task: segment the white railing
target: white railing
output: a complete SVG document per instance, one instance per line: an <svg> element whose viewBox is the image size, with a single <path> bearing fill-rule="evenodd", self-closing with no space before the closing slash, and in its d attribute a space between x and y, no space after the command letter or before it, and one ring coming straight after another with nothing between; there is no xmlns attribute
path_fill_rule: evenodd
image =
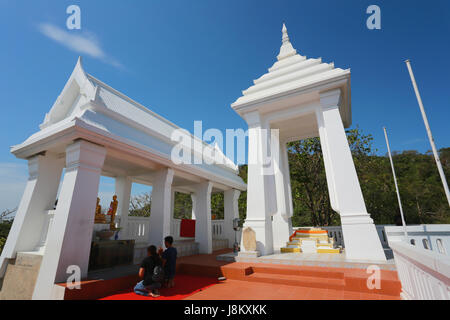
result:
<svg viewBox="0 0 450 320"><path fill-rule="evenodd" d="M171 234L174 238L176 240L181 239L180 235L181 219L173 219L171 225Z"/></svg>
<svg viewBox="0 0 450 320"><path fill-rule="evenodd" d="M323 229L328 231L328 236L331 238L333 238L336 245L344 247L344 243L341 226L332 226L330 227L322 227Z"/></svg>
<svg viewBox="0 0 450 320"><path fill-rule="evenodd" d="M121 239L132 239L136 242L146 242L148 239L149 227L150 229L149 222L149 217L127 216L126 226L121 225L119 217L119 226L124 229L119 231L119 235Z"/></svg>
<svg viewBox="0 0 450 320"><path fill-rule="evenodd" d="M215 239L223 239L225 238L224 231L224 220L213 220L211 221L212 225L212 238Z"/></svg>
<svg viewBox="0 0 450 320"><path fill-rule="evenodd" d="M148 234L150 230L149 219L148 217L127 216L126 225L122 225L120 218L118 215L117 220L117 226L122 228L119 232L119 239L133 239L137 243L141 242L142 243L146 242L148 238ZM211 220L211 231L213 240L226 240L232 245L235 240L235 234L228 234L225 229L224 220ZM183 240L193 240L193 238L181 237L180 234L181 219L172 219L171 224L171 234L174 238L174 240L182 241ZM238 243L240 241L240 231L237 236Z"/></svg>
<svg viewBox="0 0 450 320"><path fill-rule="evenodd" d="M212 235L213 239L221 239L225 237L224 234L224 220L213 220L211 221L212 227L211 225ZM180 233L181 219L174 219L172 220L171 229L171 234L173 235L174 239L189 239L191 238L186 238L180 237Z"/></svg>
<svg viewBox="0 0 450 320"><path fill-rule="evenodd" d="M341 226L330 226L328 227L321 227L324 229L328 231L329 236L334 238L335 243L340 246L345 247L343 235ZM387 226L383 225L376 225L376 230L383 247L385 248L389 248L388 238L386 234L385 227Z"/></svg>
<svg viewBox="0 0 450 320"><path fill-rule="evenodd" d="M126 226L121 225L120 221L120 217L117 217L118 222L118 226L122 228L119 234L122 239L133 239L137 241L146 241L147 239L150 226L149 225L149 217L143 217L129 216L126 223ZM212 234L214 239L220 239L224 237L224 233L223 220L212 220ZM173 219L171 225L171 234L175 240L186 240L192 238L180 237L180 233L181 219Z"/></svg>
<svg viewBox="0 0 450 320"><path fill-rule="evenodd" d="M450 300L450 257L439 253L417 247L405 242L399 241L391 241L390 246L393 251L398 274L402 285L402 298L406 299L421 300Z"/></svg>
<svg viewBox="0 0 450 320"><path fill-rule="evenodd" d="M411 244L443 254L450 255L450 224L438 224L434 225L413 225L407 226L408 240ZM404 235L403 226L385 225L376 225L376 229L380 240L384 248L390 248L389 243L393 241L399 241L403 239ZM341 226L322 227L328 231L329 236L334 238L337 245L345 246Z"/></svg>
<svg viewBox="0 0 450 320"><path fill-rule="evenodd" d="M415 245L417 247L448 255L450 254L450 224L437 224L433 225L415 225L407 226L408 241L411 245ZM404 236L403 226L385 226L385 230L389 243L403 240Z"/></svg>

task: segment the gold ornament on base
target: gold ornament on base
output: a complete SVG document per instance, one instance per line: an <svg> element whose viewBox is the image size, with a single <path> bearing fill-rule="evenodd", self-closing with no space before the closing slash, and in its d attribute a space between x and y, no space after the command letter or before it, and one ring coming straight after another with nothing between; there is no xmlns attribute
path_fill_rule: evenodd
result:
<svg viewBox="0 0 450 320"><path fill-rule="evenodd" d="M109 215L111 216L110 223L110 230L113 231L117 230L115 226L115 218L118 205L117 197L115 194L113 197L113 201L111 201L109 210L108 211L107 215Z"/></svg>
<svg viewBox="0 0 450 320"><path fill-rule="evenodd" d="M97 199L95 214L95 218L94 223L101 224L105 224L106 222L106 217L101 211L102 209L100 203L99 205L100 199L98 196Z"/></svg>

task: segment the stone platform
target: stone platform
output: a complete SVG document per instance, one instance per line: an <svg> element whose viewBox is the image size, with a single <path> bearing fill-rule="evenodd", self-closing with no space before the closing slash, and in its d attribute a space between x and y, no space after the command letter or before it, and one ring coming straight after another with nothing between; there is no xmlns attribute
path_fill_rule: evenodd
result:
<svg viewBox="0 0 450 320"><path fill-rule="evenodd" d="M275 254L253 258L238 256L232 253L227 253L216 256L216 259L220 261L252 263L279 264L284 265L313 266L337 268L349 268L366 269L368 266L375 265L379 266L381 270L396 270L395 262L391 255L390 250L386 250L387 261L368 261L347 259L345 255L345 250L340 254L314 253L282 253L278 251Z"/></svg>
<svg viewBox="0 0 450 320"><path fill-rule="evenodd" d="M345 293L350 294L353 299L369 299L362 294L375 295L390 299L398 299L401 288L396 271L390 269L391 261L379 265L381 269L381 290L369 290L366 285L368 276L364 263L360 262L351 264L348 260L344 267L316 266L301 265L298 257L288 257L292 254L277 254L270 256L262 257L255 263L234 262L235 254L229 249L216 251L212 254L199 254L191 256L180 257L177 261L177 275L188 275L215 278L224 277L230 282L237 281L245 288L255 285L262 286L267 289L270 284L278 289L281 286L286 286L290 291L295 290L303 294L314 290L322 292L338 292L342 299ZM81 290L68 290L63 283L58 285L61 290L60 299L72 300L97 299L126 290L130 291L139 279L137 273L140 265L129 265L90 272L88 278L81 283ZM253 295L249 298L259 298L253 291L240 290ZM222 299L226 296L211 295L210 298ZM319 298L324 299L331 298L324 294ZM285 260L274 259L281 255ZM328 256L336 257L342 255L330 254ZM302 299L303 295L299 295L297 299ZM208 297L201 295L201 300ZM322 258L328 255L321 254Z"/></svg>

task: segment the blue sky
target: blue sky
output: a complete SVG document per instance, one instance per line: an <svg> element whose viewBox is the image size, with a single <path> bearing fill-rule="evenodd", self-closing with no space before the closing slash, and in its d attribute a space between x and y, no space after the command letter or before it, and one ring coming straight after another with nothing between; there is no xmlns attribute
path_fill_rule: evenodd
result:
<svg viewBox="0 0 450 320"><path fill-rule="evenodd" d="M322 57L325 62L334 62L336 67L352 69L352 94L353 124L374 136L374 144L380 154L386 153L382 126L388 127L392 150L416 149L423 152L430 149L425 130L404 61L411 59L438 148L450 146L448 127L450 116L450 66L448 55L450 51L450 4L449 0L409 1L367 1L363 0L293 1L230 0L224 1L199 0L147 1L40 1L0 0L0 36L3 44L0 53L0 91L2 98L0 125L0 209L16 206L23 190L27 175L26 164L9 153L10 146L21 142L35 132L65 84L81 51L86 71L180 126L193 131L193 120L203 120L203 128L246 128L245 122L229 107L236 98L273 64L281 44L281 24L285 21L293 44L299 53L311 57ZM382 30L366 29L366 7L375 3L381 7ZM81 7L81 30L66 30L66 7L75 3ZM68 47L50 37L55 31L81 41L76 46ZM103 178L101 189L108 201L113 191L113 180Z"/></svg>

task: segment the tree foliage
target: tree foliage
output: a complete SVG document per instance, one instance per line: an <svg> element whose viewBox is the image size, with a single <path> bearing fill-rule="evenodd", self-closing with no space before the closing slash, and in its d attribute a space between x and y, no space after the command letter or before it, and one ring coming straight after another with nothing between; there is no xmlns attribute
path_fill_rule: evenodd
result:
<svg viewBox="0 0 450 320"><path fill-rule="evenodd" d="M325 226L340 225L339 215L333 211L330 204L322 151L319 137L288 143L288 153L294 213L292 220L294 226ZM450 223L450 211L433 157L430 153L422 154L416 151L404 151L400 153L394 153L393 158L399 186L405 218L407 224L417 224ZM372 145L373 137L369 134L364 134L358 127L347 131L347 137L367 209L376 224L400 224L399 208L392 173L388 156L378 156ZM447 179L450 174L450 148L440 149L440 157ZM239 200L240 217L245 219L246 203L246 193L244 192ZM247 166L241 166L240 174L246 182L247 176Z"/></svg>
<svg viewBox="0 0 450 320"><path fill-rule="evenodd" d="M7 209L0 213L0 253L1 253L6 242L6 239L8 235L13 222L13 220L10 216L15 213L17 209Z"/></svg>
<svg viewBox="0 0 450 320"><path fill-rule="evenodd" d="M130 200L130 204L129 215L132 216L149 217L151 212L151 192L147 192L138 195L132 196Z"/></svg>
<svg viewBox="0 0 450 320"><path fill-rule="evenodd" d="M175 219L190 219L192 216L192 202L191 195L185 193L175 192L174 207L173 214ZM149 217L151 212L151 192L138 195L131 197L130 206L130 216L136 216ZM218 219L224 219L224 197L223 193L213 193L211 196L211 214L215 216L217 220Z"/></svg>

